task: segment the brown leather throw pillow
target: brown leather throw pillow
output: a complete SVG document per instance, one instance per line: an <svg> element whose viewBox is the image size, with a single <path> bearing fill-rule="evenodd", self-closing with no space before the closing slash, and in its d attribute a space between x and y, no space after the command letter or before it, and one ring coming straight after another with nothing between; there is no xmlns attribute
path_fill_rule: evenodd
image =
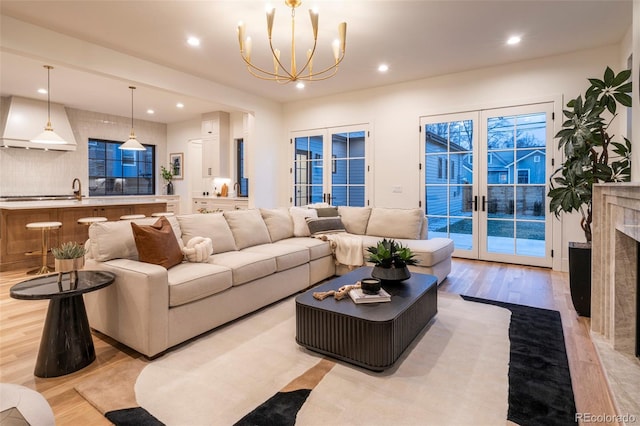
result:
<svg viewBox="0 0 640 426"><path fill-rule="evenodd" d="M165 217L161 217L158 221L151 225L141 225L131 222L132 229L138 253L138 261L149 263L160 265L168 269L182 262L183 255L170 223Z"/></svg>

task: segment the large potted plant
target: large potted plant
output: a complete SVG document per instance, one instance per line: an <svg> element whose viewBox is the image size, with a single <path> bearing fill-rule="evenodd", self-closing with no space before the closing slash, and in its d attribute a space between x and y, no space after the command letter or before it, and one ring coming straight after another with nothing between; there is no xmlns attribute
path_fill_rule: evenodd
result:
<svg viewBox="0 0 640 426"><path fill-rule="evenodd" d="M558 217L562 213L578 212L581 216L580 223L586 242L569 242L569 265L571 296L575 309L579 315L590 316L591 289L592 190L595 183L628 181L630 177L630 159L631 143L626 137L621 141L614 141L614 135L610 133L612 124L618 114L618 105L630 107L632 102L631 96L632 84L628 81L631 74L629 69L616 74L607 66L602 80L594 78L589 79L590 85L584 94L567 102L567 108L563 112L566 119L557 135L559 149L563 150L565 160L550 178L551 188L548 194L550 198L550 211Z"/></svg>
<svg viewBox="0 0 640 426"><path fill-rule="evenodd" d="M388 240L385 238L376 245L366 248L369 254L368 261L374 263L374 267L371 276L379 279L383 281L400 281L408 279L411 275L407 265L414 265L418 263L414 253L408 248L392 239Z"/></svg>

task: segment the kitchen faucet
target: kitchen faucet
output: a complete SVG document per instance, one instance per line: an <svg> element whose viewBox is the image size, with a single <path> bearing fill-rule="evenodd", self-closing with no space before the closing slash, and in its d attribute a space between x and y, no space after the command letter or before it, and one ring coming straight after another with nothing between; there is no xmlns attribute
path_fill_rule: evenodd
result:
<svg viewBox="0 0 640 426"><path fill-rule="evenodd" d="M240 196L240 184L237 182L235 182L233 187L235 192L236 192L236 196Z"/></svg>
<svg viewBox="0 0 640 426"><path fill-rule="evenodd" d="M80 201L82 200L82 189L81 182L79 178L74 178L73 182L72 183L72 189L77 200ZM78 184L78 188L76 191L76 181Z"/></svg>

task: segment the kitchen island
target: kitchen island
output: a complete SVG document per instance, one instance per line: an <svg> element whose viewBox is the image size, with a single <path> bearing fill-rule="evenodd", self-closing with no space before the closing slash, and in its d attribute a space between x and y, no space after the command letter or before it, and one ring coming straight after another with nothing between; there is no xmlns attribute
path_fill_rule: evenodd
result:
<svg viewBox="0 0 640 426"><path fill-rule="evenodd" d="M166 198L158 197L86 197L81 200L53 200L0 202L0 271L4 271L38 266L40 260L40 256L28 256L24 254L39 249L41 236L40 232L36 232L26 229L26 224L33 222L47 222L56 221L62 223L62 227L58 230L51 231L50 246L56 246L64 242L73 241L84 243L88 237L88 227L77 223L78 219L84 217L102 216L110 220L119 220L120 216L130 214L143 214L149 217L153 212L167 211L167 203L171 201Z"/></svg>

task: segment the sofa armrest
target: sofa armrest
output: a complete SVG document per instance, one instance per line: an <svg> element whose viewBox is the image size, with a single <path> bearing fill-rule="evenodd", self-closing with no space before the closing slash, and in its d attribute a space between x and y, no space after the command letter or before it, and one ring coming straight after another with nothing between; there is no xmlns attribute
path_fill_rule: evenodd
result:
<svg viewBox="0 0 640 426"><path fill-rule="evenodd" d="M115 274L116 278L113 284L101 290L85 294L85 300L90 326L124 344L149 357L156 355L168 348L168 322L169 294L167 270L162 266L126 259L116 259L104 262L88 259L85 265L86 269L110 271Z"/></svg>

